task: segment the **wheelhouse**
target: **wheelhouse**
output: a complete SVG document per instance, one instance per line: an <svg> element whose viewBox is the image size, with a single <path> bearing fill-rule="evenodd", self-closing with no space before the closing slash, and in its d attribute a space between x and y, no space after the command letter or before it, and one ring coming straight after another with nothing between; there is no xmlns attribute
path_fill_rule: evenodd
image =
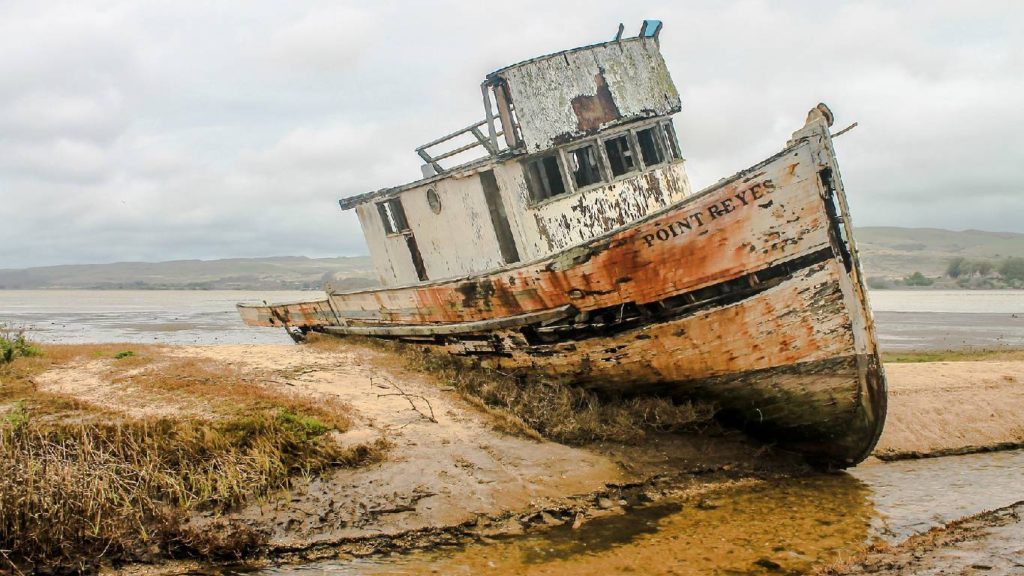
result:
<svg viewBox="0 0 1024 576"><path fill-rule="evenodd" d="M422 180L340 200L342 208L356 210L380 282L384 287L445 279L496 269L520 261L538 259L621 227L689 196L690 188L671 115L680 110L680 99L659 50L660 21L645 21L638 37L622 38L622 26L614 40L528 60L490 73L481 86L485 119L415 149L424 163Z"/></svg>

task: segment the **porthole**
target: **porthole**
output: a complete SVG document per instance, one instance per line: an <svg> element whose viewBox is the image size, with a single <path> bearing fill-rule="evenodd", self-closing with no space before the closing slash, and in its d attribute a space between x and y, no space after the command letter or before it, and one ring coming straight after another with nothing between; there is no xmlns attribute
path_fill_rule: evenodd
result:
<svg viewBox="0 0 1024 576"><path fill-rule="evenodd" d="M426 193L427 201L429 207L435 214L439 214L441 211L441 204L439 196L434 188L428 188Z"/></svg>

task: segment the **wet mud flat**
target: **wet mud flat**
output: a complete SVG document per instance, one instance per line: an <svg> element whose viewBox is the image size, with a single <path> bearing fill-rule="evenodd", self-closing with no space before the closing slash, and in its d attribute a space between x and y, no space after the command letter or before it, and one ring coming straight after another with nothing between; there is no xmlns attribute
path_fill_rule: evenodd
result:
<svg viewBox="0 0 1024 576"><path fill-rule="evenodd" d="M337 440L355 443L382 440L389 446L387 459L372 466L342 470L296 483L287 494L247 505L231 512L196 519L196 524L240 523L266 535L264 555L290 563L340 556L360 557L464 543L562 525L582 524L593 517L610 515L679 491L701 491L758 476L770 477L809 470L797 456L781 453L766 459L773 449L749 440L741 433L712 427L706 434L656 434L639 444L593 443L580 447L549 441L509 425L506 416L471 401L431 375L402 367L402 361L376 347L353 344L322 350L315 347L287 345L233 345L172 347L174 354L210 360L254 372L296 394L328 395L350 407L356 424ZM96 392L55 387L72 380L66 372L42 377L45 386L79 397Z"/></svg>
<svg viewBox="0 0 1024 576"><path fill-rule="evenodd" d="M963 517L1005 507L1024 498L1019 478L1024 462L1022 451L917 459L923 456L980 451L1021 442L1024 362L1013 357L992 362L936 362L888 365L891 391L890 420L875 457L850 472L820 475L791 457L733 433L657 436L638 447L608 443L574 447L497 432L492 416L428 376L403 369L379 350L356 348L326 353L298 345L181 346L177 352L275 373L274 380L295 390L335 395L354 407L362 425L347 435L386 437L393 447L388 460L367 469L343 471L296 486L288 495L242 508L229 516L270 533L269 547L262 556L243 558L246 567L179 565L128 568L156 573L215 572L378 574L458 573L533 574L615 573L690 574L802 573L845 564L873 543L896 544ZM431 403L415 409L404 396L394 394L394 385Z"/></svg>
<svg viewBox="0 0 1024 576"><path fill-rule="evenodd" d="M918 311L875 311L879 345L883 351L951 350L1002 347L1024 347L1024 312L940 312Z"/></svg>
<svg viewBox="0 0 1024 576"><path fill-rule="evenodd" d="M927 570L955 566L983 570L986 565L997 574L1013 574L1022 560L1020 487L1015 482L1024 463L1024 452L1018 451L885 463L876 461L850 473L734 478L705 478L687 483L645 487L640 498L606 502L607 509L588 512L583 523L555 513L518 533L465 533L462 539L383 554L344 553L336 558L268 566L255 572L268 575L321 574L369 575L374 574L726 574L965 573L961 570L933 572ZM905 571L889 572L904 565Z"/></svg>

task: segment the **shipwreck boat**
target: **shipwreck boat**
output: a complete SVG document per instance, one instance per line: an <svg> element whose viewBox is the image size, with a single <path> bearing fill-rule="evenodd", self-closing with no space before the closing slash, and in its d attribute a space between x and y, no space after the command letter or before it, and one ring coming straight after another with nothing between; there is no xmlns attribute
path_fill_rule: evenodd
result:
<svg viewBox="0 0 1024 576"><path fill-rule="evenodd" d="M817 105L779 153L702 191L692 193L671 116L680 110L680 99L659 50L660 21L645 21L639 36L610 41L528 60L493 72L483 81L484 120L418 148L425 177L412 183L342 199L341 208L356 210L382 288L344 292L326 288L326 297L312 302L237 305L247 325L284 327L299 335L311 331L412 341L478 360L486 366L554 375L579 385L616 394L655 393L714 400L729 420L832 467L853 466L871 453L884 423L887 390L845 197L831 140L832 114L824 104ZM442 164L476 150L484 156L449 168Z"/></svg>

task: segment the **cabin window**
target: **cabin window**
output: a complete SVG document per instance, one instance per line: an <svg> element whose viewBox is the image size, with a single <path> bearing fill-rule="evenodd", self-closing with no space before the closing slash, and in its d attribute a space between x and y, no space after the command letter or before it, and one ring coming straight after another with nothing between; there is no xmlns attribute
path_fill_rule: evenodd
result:
<svg viewBox="0 0 1024 576"><path fill-rule="evenodd" d="M596 145L587 145L567 152L567 156L570 166L577 188L581 188L603 181Z"/></svg>
<svg viewBox="0 0 1024 576"><path fill-rule="evenodd" d="M664 131L665 140L668 144L667 148L673 159L681 159L682 157L677 136L671 121L662 124Z"/></svg>
<svg viewBox="0 0 1024 576"><path fill-rule="evenodd" d="M524 164L527 175L527 183L534 201L540 201L553 196L564 194L567 190L562 175L560 164L557 153L552 153L529 161Z"/></svg>
<svg viewBox="0 0 1024 576"><path fill-rule="evenodd" d="M627 133L626 134L603 141L613 177L619 176L637 169L635 155Z"/></svg>
<svg viewBox="0 0 1024 576"><path fill-rule="evenodd" d="M664 150L659 133L659 127L655 126L650 128L639 130L636 133L642 156L645 165L649 166L662 163L665 159L663 151Z"/></svg>
<svg viewBox="0 0 1024 576"><path fill-rule="evenodd" d="M440 199L435 189L433 188L428 188L426 192L427 203L429 207L434 214L440 214L442 208Z"/></svg>
<svg viewBox="0 0 1024 576"><path fill-rule="evenodd" d="M377 208L387 234L392 234L403 233L409 231L409 227L402 204L399 198L394 198L377 203Z"/></svg>

